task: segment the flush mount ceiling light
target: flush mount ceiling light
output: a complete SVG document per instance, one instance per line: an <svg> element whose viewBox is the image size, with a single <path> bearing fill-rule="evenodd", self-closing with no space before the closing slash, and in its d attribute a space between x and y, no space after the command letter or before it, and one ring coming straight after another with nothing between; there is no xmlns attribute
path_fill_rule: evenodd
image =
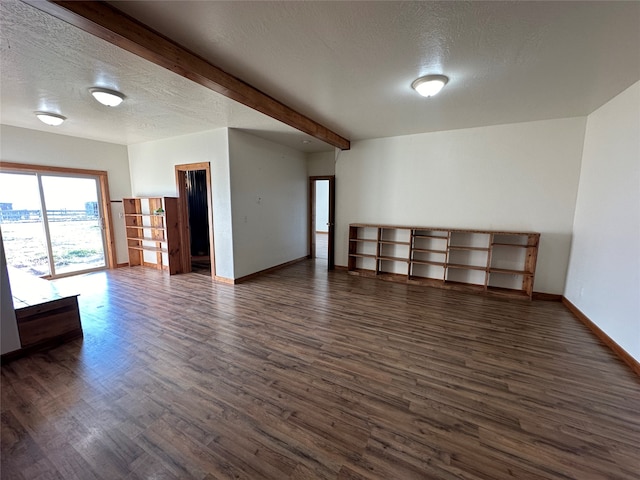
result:
<svg viewBox="0 0 640 480"><path fill-rule="evenodd" d="M97 101L106 106L113 107L117 106L124 101L125 95L117 91L98 87L94 87L89 89L90 92Z"/></svg>
<svg viewBox="0 0 640 480"><path fill-rule="evenodd" d="M38 112L34 112L37 118L44 123L50 126L58 126L62 124L67 118L61 115L53 113L37 111Z"/></svg>
<svg viewBox="0 0 640 480"><path fill-rule="evenodd" d="M446 85L449 79L443 75L428 75L419 78L414 81L411 86L421 95L425 97L431 97L439 93L442 88Z"/></svg>

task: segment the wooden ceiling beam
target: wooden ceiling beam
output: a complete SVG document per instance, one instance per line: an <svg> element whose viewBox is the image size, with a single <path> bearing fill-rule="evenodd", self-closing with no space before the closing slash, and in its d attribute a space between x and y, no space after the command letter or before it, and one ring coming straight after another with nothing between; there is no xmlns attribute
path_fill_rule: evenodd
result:
<svg viewBox="0 0 640 480"><path fill-rule="evenodd" d="M231 75L173 41L103 1L66 1L22 0L27 3L95 36L128 51L236 101L342 150L349 150L350 141L236 77Z"/></svg>

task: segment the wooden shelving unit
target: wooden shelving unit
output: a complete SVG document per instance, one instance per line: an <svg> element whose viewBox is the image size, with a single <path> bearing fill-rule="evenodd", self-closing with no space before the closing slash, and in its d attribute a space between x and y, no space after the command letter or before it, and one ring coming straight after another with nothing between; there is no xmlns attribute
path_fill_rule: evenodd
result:
<svg viewBox="0 0 640 480"><path fill-rule="evenodd" d="M348 270L351 274L402 282L519 298L532 298L539 240L541 234L533 232L511 232L362 224L351 224L349 230L349 245Z"/></svg>
<svg viewBox="0 0 640 480"><path fill-rule="evenodd" d="M123 198L123 205L130 266L145 266L167 271L171 274L182 273L180 245L180 224L178 210L177 197L139 197L137 198Z"/></svg>

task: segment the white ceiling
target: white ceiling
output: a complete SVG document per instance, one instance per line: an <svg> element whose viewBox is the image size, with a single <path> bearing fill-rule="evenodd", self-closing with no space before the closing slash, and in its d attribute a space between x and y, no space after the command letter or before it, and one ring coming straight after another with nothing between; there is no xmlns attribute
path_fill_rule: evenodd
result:
<svg viewBox="0 0 640 480"><path fill-rule="evenodd" d="M640 79L640 2L453 2L179 1L129 1L110 3L230 73L351 140L526 121L586 115ZM315 139L309 146L301 143L305 135L17 1L1 0L1 123L127 144L228 126L240 128L304 151L330 150L329 146ZM411 90L410 83L418 76L431 73L445 73L451 80L439 96L426 100ZM127 94L126 102L115 110L100 106L89 97L87 89L95 85L109 86ZM70 119L55 130L38 123L32 112L41 109L57 110Z"/></svg>

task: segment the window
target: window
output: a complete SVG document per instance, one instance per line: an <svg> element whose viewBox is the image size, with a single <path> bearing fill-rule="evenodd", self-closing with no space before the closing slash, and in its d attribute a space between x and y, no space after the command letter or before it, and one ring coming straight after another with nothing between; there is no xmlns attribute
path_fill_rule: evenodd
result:
<svg viewBox="0 0 640 480"><path fill-rule="evenodd" d="M106 184L106 173L102 172L97 175L79 173L75 171L60 169L42 171L7 169L4 163L0 175L0 222L8 265L34 275L56 277L105 268L111 264L107 249L110 235L105 214L108 208L102 190ZM100 176L104 173L104 181Z"/></svg>

